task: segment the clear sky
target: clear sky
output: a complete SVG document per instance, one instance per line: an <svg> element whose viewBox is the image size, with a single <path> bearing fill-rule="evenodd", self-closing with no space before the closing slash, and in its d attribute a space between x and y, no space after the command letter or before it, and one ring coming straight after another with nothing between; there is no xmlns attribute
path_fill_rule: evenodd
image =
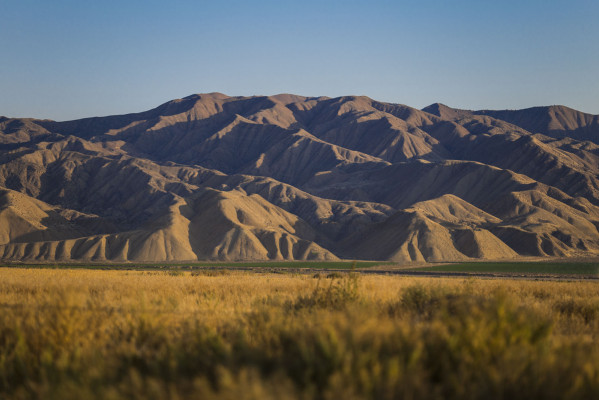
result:
<svg viewBox="0 0 599 400"><path fill-rule="evenodd" d="M561 104L599 115L599 0L504 0L500 1L432 0L395 1L309 0L118 1L64 0L0 0L0 115L61 120L142 111L172 99L196 93L219 91L229 95L254 95L290 93L312 96L366 95L377 100L400 103L420 108L435 102L468 109L523 108L538 105Z"/></svg>

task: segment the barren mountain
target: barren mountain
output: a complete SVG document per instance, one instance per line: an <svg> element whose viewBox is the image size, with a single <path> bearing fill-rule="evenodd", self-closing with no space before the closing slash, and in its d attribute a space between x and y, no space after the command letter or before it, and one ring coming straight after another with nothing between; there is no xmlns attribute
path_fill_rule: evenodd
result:
<svg viewBox="0 0 599 400"><path fill-rule="evenodd" d="M384 103L360 96L310 98L293 95L234 97L212 92L171 101L151 110L139 113L62 122L0 117L0 260L68 261L72 260L121 261L289 259L367 259L405 261L427 261L510 258L520 256L586 256L599 254L599 117L559 106L503 111L468 111L435 104L420 110L403 105Z"/></svg>

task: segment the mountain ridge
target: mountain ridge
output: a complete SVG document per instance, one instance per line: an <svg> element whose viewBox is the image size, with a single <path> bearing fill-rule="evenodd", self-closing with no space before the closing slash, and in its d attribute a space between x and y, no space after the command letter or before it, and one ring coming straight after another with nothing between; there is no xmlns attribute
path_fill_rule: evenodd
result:
<svg viewBox="0 0 599 400"><path fill-rule="evenodd" d="M420 110L404 105L380 102L365 96L313 97L284 94L271 96L231 97L217 92L175 99L143 112L62 122L0 117L0 198L19 198L18 204L0 199L0 260L68 261L72 260L127 261L283 259L371 259L407 262L506 258L524 256L589 256L599 253L599 117L561 106L498 111L462 111L437 103Z"/></svg>

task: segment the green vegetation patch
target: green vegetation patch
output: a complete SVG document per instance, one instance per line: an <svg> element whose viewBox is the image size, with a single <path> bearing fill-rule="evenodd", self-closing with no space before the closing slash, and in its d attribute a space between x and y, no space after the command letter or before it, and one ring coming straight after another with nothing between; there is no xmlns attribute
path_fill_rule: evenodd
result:
<svg viewBox="0 0 599 400"><path fill-rule="evenodd" d="M538 274L562 274L585 275L595 275L599 274L599 263L541 262L473 262L471 263L462 263L425 267L414 269L420 271L424 270L433 272L461 272L484 273L515 273Z"/></svg>
<svg viewBox="0 0 599 400"><path fill-rule="evenodd" d="M5 264L0 266L26 268L81 269L140 270L181 269L183 270L204 268L233 269L241 268L290 269L338 269L369 268L375 266L395 264L390 262L366 261L259 261L255 262L199 262L177 263L74 263L59 264L55 263L25 264Z"/></svg>

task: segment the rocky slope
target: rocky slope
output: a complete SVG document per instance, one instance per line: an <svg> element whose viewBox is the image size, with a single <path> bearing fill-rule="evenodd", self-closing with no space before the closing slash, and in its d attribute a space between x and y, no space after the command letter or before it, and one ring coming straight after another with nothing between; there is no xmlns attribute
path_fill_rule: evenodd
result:
<svg viewBox="0 0 599 400"><path fill-rule="evenodd" d="M467 111L434 104L421 110L402 105L379 102L366 97L310 98L292 95L232 97L214 92L177 99L142 113L61 122L0 117L0 259L51 261L85 260L112 261L318 259L369 259L403 261L427 261L511 258L521 256L585 256L599 254L599 117L559 106L510 111Z"/></svg>

